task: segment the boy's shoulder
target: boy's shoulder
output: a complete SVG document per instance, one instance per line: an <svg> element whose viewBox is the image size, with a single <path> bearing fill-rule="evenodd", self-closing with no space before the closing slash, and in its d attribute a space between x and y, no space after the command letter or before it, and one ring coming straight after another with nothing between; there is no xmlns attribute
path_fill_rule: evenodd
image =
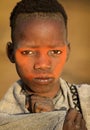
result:
<svg viewBox="0 0 90 130"><path fill-rule="evenodd" d="M60 77L60 82L62 86L68 86L70 88L74 88L74 87L78 89L79 90L83 89L81 90L85 89L83 90L87 89L85 90L90 89L90 84L85 84L87 83L80 84L70 83L67 81L61 78Z"/></svg>
<svg viewBox="0 0 90 130"><path fill-rule="evenodd" d="M25 102L25 95L21 93L22 87L22 82L23 81L19 80L17 81L14 83L13 83L4 96L1 100L0 103L0 114L2 112L3 113L7 113L11 114L23 112L25 111L21 108L24 108L25 105L24 100Z"/></svg>
<svg viewBox="0 0 90 130"><path fill-rule="evenodd" d="M5 99L7 96L10 97L10 98L16 93L20 93L21 89L22 91L22 87L23 83L22 85L22 80L17 80L19 81L14 82L9 88L4 97ZM8 95L9 95L10 96L8 96Z"/></svg>

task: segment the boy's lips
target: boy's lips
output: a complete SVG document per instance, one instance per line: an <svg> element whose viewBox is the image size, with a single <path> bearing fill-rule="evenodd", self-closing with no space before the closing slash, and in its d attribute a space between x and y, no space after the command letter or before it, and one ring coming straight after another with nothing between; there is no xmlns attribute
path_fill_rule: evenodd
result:
<svg viewBox="0 0 90 130"><path fill-rule="evenodd" d="M38 84L42 84L42 85L51 83L54 79L53 77L37 77L33 79L34 82Z"/></svg>

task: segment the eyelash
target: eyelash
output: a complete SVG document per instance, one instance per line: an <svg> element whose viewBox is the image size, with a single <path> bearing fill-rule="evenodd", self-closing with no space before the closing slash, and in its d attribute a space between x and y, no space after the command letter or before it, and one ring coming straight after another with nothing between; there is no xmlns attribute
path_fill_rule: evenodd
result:
<svg viewBox="0 0 90 130"><path fill-rule="evenodd" d="M34 51L28 50L24 50L26 51L22 51L21 54L26 55L31 55L35 53Z"/></svg>
<svg viewBox="0 0 90 130"><path fill-rule="evenodd" d="M60 50L50 50L48 53L48 55L50 55L54 56L62 54L62 51ZM21 54L26 55L33 55L37 54L37 52L30 50L24 50L26 51L22 51Z"/></svg>
<svg viewBox="0 0 90 130"><path fill-rule="evenodd" d="M50 55L59 55L63 52L60 50L52 50L48 53L50 53Z"/></svg>

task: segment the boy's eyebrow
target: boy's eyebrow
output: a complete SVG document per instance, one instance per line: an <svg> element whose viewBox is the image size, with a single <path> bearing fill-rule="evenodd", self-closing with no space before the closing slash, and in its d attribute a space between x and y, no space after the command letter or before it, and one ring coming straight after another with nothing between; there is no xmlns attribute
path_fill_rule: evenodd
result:
<svg viewBox="0 0 90 130"><path fill-rule="evenodd" d="M23 44L22 48L35 48L46 47L50 48L61 47L67 44L63 42L59 44L58 42L54 44L51 43L51 45L45 45L45 46L42 44L43 45L39 44L41 45L32 44L34 45L28 44L24 46Z"/></svg>
<svg viewBox="0 0 90 130"><path fill-rule="evenodd" d="M45 47L49 48L53 48L62 47L66 44L61 44L63 45L54 45L42 46L34 45L36 46L30 46L32 45L26 46L21 47L24 48L33 48L31 49L40 48L45 48L43 47L47 48Z"/></svg>

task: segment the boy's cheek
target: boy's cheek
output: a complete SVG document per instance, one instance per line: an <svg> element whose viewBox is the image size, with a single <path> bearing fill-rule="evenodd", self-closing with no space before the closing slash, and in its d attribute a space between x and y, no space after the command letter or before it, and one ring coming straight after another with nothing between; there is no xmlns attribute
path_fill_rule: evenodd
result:
<svg viewBox="0 0 90 130"><path fill-rule="evenodd" d="M15 58L16 64L23 65L23 67L26 63L28 66L28 59L26 57L22 56L22 54L17 50L15 54Z"/></svg>
<svg viewBox="0 0 90 130"><path fill-rule="evenodd" d="M64 64L61 65L60 63L59 66L58 64L53 73L56 79L57 78L61 75L61 74L63 70Z"/></svg>
<svg viewBox="0 0 90 130"><path fill-rule="evenodd" d="M66 62L66 56L67 58L66 54L65 52L65 54L61 56L53 72L54 75L57 79L59 75L60 76L63 70L64 66Z"/></svg>

